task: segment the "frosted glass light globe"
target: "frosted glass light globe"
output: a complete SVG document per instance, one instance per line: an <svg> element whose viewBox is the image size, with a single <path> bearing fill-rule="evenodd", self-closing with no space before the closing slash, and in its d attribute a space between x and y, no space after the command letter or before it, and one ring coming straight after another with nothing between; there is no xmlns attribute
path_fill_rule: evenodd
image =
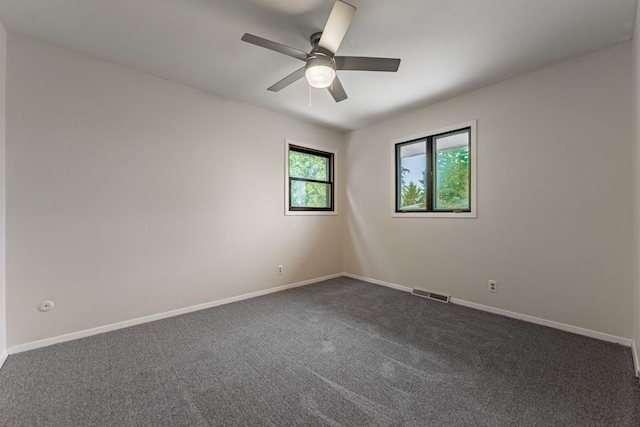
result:
<svg viewBox="0 0 640 427"><path fill-rule="evenodd" d="M336 74L334 61L329 57L320 53L316 53L307 60L307 64L305 68L305 76L308 82L312 87L319 88L326 88L330 86Z"/></svg>

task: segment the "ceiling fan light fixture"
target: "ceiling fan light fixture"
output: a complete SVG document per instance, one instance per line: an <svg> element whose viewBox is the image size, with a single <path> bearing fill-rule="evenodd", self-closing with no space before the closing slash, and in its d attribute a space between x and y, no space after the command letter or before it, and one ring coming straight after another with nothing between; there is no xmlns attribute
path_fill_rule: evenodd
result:
<svg viewBox="0 0 640 427"><path fill-rule="evenodd" d="M326 55L319 52L317 52L308 58L305 68L305 76L308 82L312 87L319 88L326 88L330 86L336 76L335 63L334 59Z"/></svg>
<svg viewBox="0 0 640 427"><path fill-rule="evenodd" d="M356 8L341 0L336 0L323 30L312 34L309 39L312 49L310 53L247 33L242 36L241 40L294 58L305 62L304 66L299 68L271 86L267 88L268 91L277 92L297 81L305 77L310 87L321 88L327 88L335 102L341 102L348 98L346 93L339 79L336 74L336 70L373 71L379 71L396 72L400 63L400 59L388 58L344 56L335 56L351 23Z"/></svg>

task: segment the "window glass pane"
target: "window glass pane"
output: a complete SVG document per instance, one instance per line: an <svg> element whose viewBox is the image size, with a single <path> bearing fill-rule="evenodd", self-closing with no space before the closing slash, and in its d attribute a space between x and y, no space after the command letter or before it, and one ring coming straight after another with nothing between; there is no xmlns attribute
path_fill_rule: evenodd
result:
<svg viewBox="0 0 640 427"><path fill-rule="evenodd" d="M398 193L398 210L426 210L426 141L419 141L412 143L399 145L399 155L398 180L399 184Z"/></svg>
<svg viewBox="0 0 640 427"><path fill-rule="evenodd" d="M470 131L463 132L434 138L435 166L434 187L435 191L434 210L470 210L469 187L469 149Z"/></svg>
<svg viewBox="0 0 640 427"><path fill-rule="evenodd" d="M290 201L291 207L329 208L331 208L331 185L328 184L304 181L300 181L292 179L290 183Z"/></svg>
<svg viewBox="0 0 640 427"><path fill-rule="evenodd" d="M291 150L289 152L289 176L293 178L300 178L330 182L330 167L329 158Z"/></svg>

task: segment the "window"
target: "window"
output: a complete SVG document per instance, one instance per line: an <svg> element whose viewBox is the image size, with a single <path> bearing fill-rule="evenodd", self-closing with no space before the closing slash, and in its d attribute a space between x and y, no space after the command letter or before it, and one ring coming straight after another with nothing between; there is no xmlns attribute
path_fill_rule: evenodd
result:
<svg viewBox="0 0 640 427"><path fill-rule="evenodd" d="M412 216L455 217L475 217L476 196L475 187L475 121L464 124L393 142L395 180L393 217Z"/></svg>
<svg viewBox="0 0 640 427"><path fill-rule="evenodd" d="M286 210L288 214L294 213L305 214L335 214L334 197L334 152L287 141L287 185Z"/></svg>

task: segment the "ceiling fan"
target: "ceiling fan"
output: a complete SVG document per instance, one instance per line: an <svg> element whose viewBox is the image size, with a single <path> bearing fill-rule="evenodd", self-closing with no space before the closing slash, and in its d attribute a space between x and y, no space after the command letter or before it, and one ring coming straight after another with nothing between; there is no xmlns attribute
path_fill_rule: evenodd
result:
<svg viewBox="0 0 640 427"><path fill-rule="evenodd" d="M322 88L327 88L337 103L348 98L336 74L336 70L377 71L396 72L401 59L346 56L334 56L338 49L348 29L356 9L355 7L340 0L336 0L323 31L315 33L310 37L312 49L309 53L247 33L242 36L241 40L262 47L290 56L305 62L305 65L268 88L269 91L277 92L305 76L311 87Z"/></svg>

